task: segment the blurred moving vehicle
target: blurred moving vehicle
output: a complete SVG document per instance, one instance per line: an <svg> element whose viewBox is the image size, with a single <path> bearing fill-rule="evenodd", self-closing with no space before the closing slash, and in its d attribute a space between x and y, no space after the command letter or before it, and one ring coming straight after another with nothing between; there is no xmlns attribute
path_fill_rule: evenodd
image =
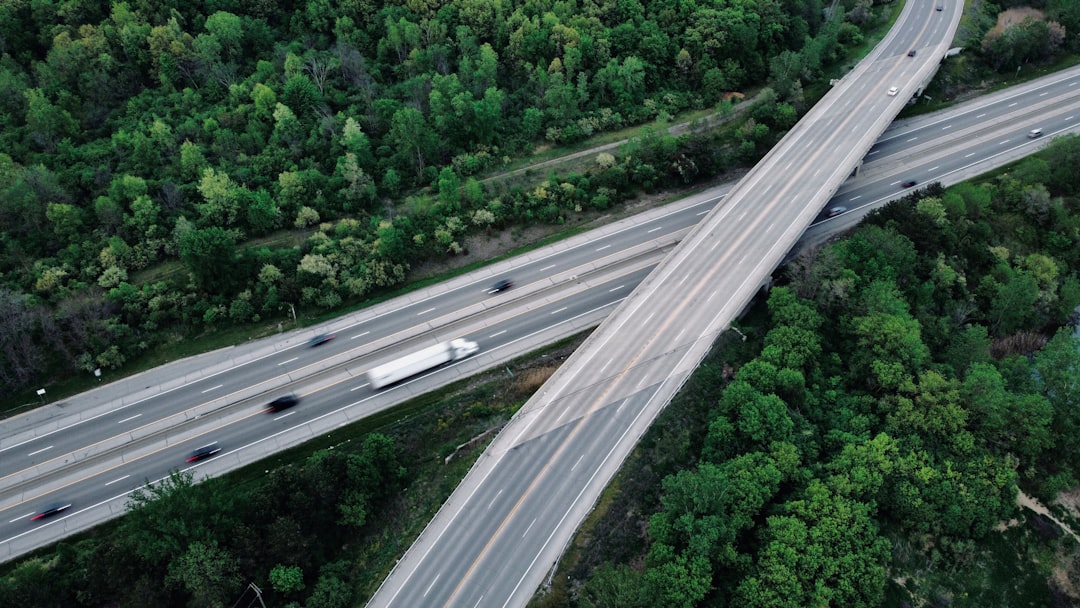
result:
<svg viewBox="0 0 1080 608"><path fill-rule="evenodd" d="M916 49L912 49L908 51L907 56L910 57L915 57L916 55Z"/></svg>
<svg viewBox="0 0 1080 608"><path fill-rule="evenodd" d="M290 395L281 396L270 402L267 408L268 412L273 413L290 408L298 404L300 400L295 394L288 394Z"/></svg>
<svg viewBox="0 0 1080 608"><path fill-rule="evenodd" d="M1027 137L1033 139L1043 136L1043 132L1042 128L1032 129L1032 130L1028 132Z"/></svg>
<svg viewBox="0 0 1080 608"><path fill-rule="evenodd" d="M478 352L479 348L478 343L462 338L448 341L409 354L371 369L367 373L371 386L376 390L452 361L461 360Z"/></svg>
<svg viewBox="0 0 1080 608"><path fill-rule="evenodd" d="M502 279L493 285L490 293L497 293L508 290L514 287L515 283L510 279Z"/></svg>
<svg viewBox="0 0 1080 608"><path fill-rule="evenodd" d="M898 91L898 87L893 86L888 89L887 93L889 96L893 96L897 95Z"/></svg>
<svg viewBox="0 0 1080 608"><path fill-rule="evenodd" d="M914 186L917 185L917 181L913 180L906 180L901 183L902 188L909 188Z"/></svg>
<svg viewBox="0 0 1080 608"><path fill-rule="evenodd" d="M213 456L222 450L216 442L202 447L201 447L192 452L186 460L186 462L194 462Z"/></svg>
<svg viewBox="0 0 1080 608"><path fill-rule="evenodd" d="M828 209L827 213L827 217L831 218L842 214L848 211L847 207L841 206L836 206Z"/></svg>
<svg viewBox="0 0 1080 608"><path fill-rule="evenodd" d="M313 337L308 343L309 347L315 347L330 341L334 339L336 335L330 334L320 334Z"/></svg>
<svg viewBox="0 0 1080 608"><path fill-rule="evenodd" d="M39 520L51 517L68 509L72 506L71 503L63 503L57 502L49 505L43 510L31 517L31 521Z"/></svg>

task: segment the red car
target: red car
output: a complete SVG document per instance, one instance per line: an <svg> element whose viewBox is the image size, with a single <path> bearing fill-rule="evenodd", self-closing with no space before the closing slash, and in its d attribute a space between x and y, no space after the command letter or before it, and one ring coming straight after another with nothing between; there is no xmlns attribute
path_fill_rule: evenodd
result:
<svg viewBox="0 0 1080 608"><path fill-rule="evenodd" d="M32 516L31 521L39 520L51 517L66 510L72 506L70 503L52 503L42 511Z"/></svg>

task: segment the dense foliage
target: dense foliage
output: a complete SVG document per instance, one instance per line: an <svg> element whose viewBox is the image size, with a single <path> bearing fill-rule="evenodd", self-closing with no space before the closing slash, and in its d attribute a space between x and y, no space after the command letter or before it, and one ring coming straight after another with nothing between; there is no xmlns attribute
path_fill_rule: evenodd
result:
<svg viewBox="0 0 1080 608"><path fill-rule="evenodd" d="M1029 159L991 181L945 189L934 186L871 214L853 234L789 265L783 286L772 288L768 300L770 323L761 334L761 351L727 378L707 372L709 384L692 395L708 427L682 445L693 446L689 466L664 477L657 511L647 521L647 541L638 554L597 568L582 586L578 606L881 606L893 563L892 537L935 550L947 564L972 560L973 545L1014 514L1018 484L1047 499L1078 484L1080 440L1080 341L1065 324L1080 303L1080 187L1075 170L1080 138L1055 140L1046 156Z"/></svg>
<svg viewBox="0 0 1080 608"><path fill-rule="evenodd" d="M246 323L284 315L290 305L328 310L404 281L412 262L459 251L464 234L514 223L559 222L570 212L613 205L633 190L708 177L732 161L728 147L700 139L654 138L645 154L598 163L596 170L533 187L499 191L482 186L474 174L530 151L539 140L559 143L717 103L725 92L774 78L783 84L780 101L801 97L800 81L819 77L822 64L862 37L851 23L823 22L821 0L570 1L412 0L382 3L336 0L237 2L126 1L111 3L43 0L0 3L0 339L0 388L18 389L42 377L46 369L114 369L171 333L183 335L220 323ZM795 109L773 98L733 144L743 159L754 158L796 119ZM296 229L308 236L298 248L279 232Z"/></svg>
<svg viewBox="0 0 1080 608"><path fill-rule="evenodd" d="M0 606L35 608L85 606L232 606L249 582L257 582L267 605L282 605L307 598L305 606L323 608L353 606L352 564L341 562L342 537L365 533L370 514L398 492L405 477L394 442L382 435L368 435L357 454L332 449L318 452L301 465L274 469L265 481L249 489L226 488L227 479L212 479L194 486L191 475L179 473L134 495L130 509L114 533L75 544L64 544L48 559L26 559L0 580Z"/></svg>

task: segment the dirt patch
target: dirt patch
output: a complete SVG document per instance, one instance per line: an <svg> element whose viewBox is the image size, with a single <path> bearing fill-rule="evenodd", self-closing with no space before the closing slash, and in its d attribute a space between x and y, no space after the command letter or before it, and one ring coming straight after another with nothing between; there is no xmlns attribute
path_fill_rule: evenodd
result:
<svg viewBox="0 0 1080 608"><path fill-rule="evenodd" d="M1017 502L1020 506L1031 510L1043 516L1052 521L1064 531L1075 539L1080 544L1080 536L1068 526L1055 517L1052 513L1036 499L1027 495L1022 491L1018 489Z"/></svg>
<svg viewBox="0 0 1080 608"><path fill-rule="evenodd" d="M1041 21L1045 20L1045 14L1040 10L1029 7L1016 7L1003 11L999 13L995 26L988 32L987 36L999 36L1010 26L1022 23L1029 18L1036 21Z"/></svg>
<svg viewBox="0 0 1080 608"><path fill-rule="evenodd" d="M1070 491L1060 493L1055 499L1052 504L1059 506L1066 510L1073 518L1080 518L1080 486Z"/></svg>

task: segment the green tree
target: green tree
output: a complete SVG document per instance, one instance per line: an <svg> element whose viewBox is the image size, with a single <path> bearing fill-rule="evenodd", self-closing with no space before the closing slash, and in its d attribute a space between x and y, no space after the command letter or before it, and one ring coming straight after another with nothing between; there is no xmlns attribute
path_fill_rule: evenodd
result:
<svg viewBox="0 0 1080 608"><path fill-rule="evenodd" d="M299 566L287 566L278 564L269 572L269 578L274 590L280 593L289 593L302 590L304 586L302 570Z"/></svg>
<svg viewBox="0 0 1080 608"><path fill-rule="evenodd" d="M801 498L784 505L783 514L769 517L760 535L762 548L752 574L741 582L735 591L733 605L752 607L852 606L869 608L882 605L891 551L891 542L879 535L872 507L835 494L819 480L813 480Z"/></svg>
<svg viewBox="0 0 1080 608"><path fill-rule="evenodd" d="M27 102L26 113L26 125L29 134L33 141L45 152L54 152L58 143L64 138L73 136L78 130L78 125L69 112L55 105L47 99L40 88L33 88L23 91Z"/></svg>
<svg viewBox="0 0 1080 608"><path fill-rule="evenodd" d="M46 208L46 216L53 225L53 230L57 237L66 243L77 239L81 240L83 224L82 211L73 205L60 203L49 203Z"/></svg>
<svg viewBox="0 0 1080 608"><path fill-rule="evenodd" d="M420 112L412 108L404 107L394 113L388 138L390 143L396 151L394 156L400 159L403 166L411 170L417 180L422 179L427 162L435 147L432 132L428 126L424 117Z"/></svg>
<svg viewBox="0 0 1080 608"><path fill-rule="evenodd" d="M237 561L227 550L219 546L215 540L192 542L184 553L172 560L169 565L166 583L181 587L190 594L192 604L214 608L221 608L232 605L232 601L241 583Z"/></svg>
<svg viewBox="0 0 1080 608"><path fill-rule="evenodd" d="M228 293L243 277L236 276L235 268L236 254L236 238L233 232L217 226L211 226L207 228L189 230L182 235L179 245L179 254L191 275L197 287L211 293Z"/></svg>
<svg viewBox="0 0 1080 608"><path fill-rule="evenodd" d="M451 167L444 167L439 174L438 184L440 199L452 209L457 209L460 204L460 180Z"/></svg>
<svg viewBox="0 0 1080 608"><path fill-rule="evenodd" d="M1054 336L1035 356L1036 381L1039 391L1048 399L1053 410L1054 448L1058 454L1077 454L1080 449L1080 382L1076 382L1080 375L1080 340L1072 336L1068 328L1062 328ZM1062 464L1069 464L1074 477L1080 477L1080 471L1073 460Z"/></svg>

